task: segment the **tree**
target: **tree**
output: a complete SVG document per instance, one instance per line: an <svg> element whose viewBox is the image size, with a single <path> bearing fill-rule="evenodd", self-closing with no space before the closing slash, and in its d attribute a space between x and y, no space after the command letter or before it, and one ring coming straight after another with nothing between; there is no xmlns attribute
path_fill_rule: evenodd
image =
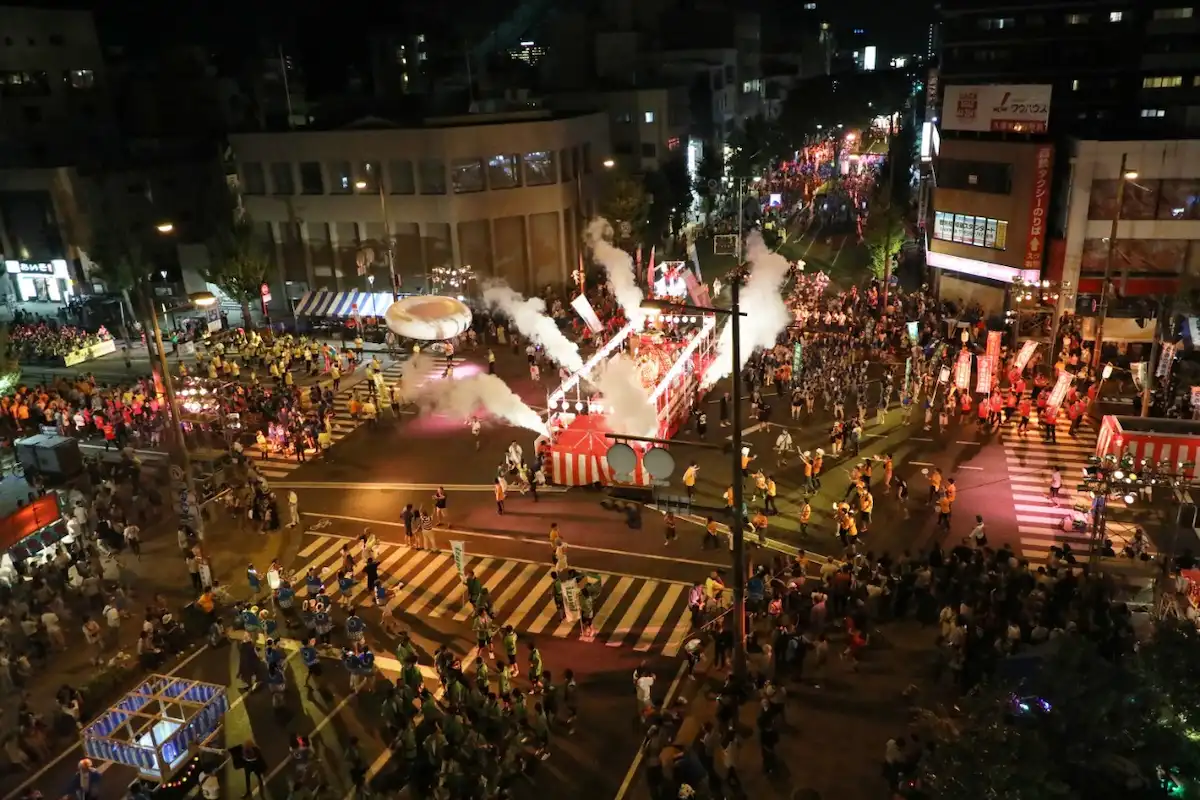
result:
<svg viewBox="0 0 1200 800"><path fill-rule="evenodd" d="M1022 679L999 677L960 700L953 718L934 718L932 750L921 762L920 780L926 795L944 800L1083 798L1087 797L1164 798L1172 794L1158 777L1161 769L1188 783L1200 776L1200 759L1187 718L1193 708L1181 708L1197 694L1195 684L1173 683L1180 678L1196 678L1200 641L1196 631L1159 622L1153 641L1135 653L1115 635L1103 649L1079 634L1068 634L1043 646L1042 662Z"/></svg>
<svg viewBox="0 0 1200 800"><path fill-rule="evenodd" d="M697 166L697 174L694 189L701 202L701 206L706 218L713 213L716 207L717 199L721 190L724 166L720 157L706 149Z"/></svg>
<svg viewBox="0 0 1200 800"><path fill-rule="evenodd" d="M18 354L14 353L9 338L9 329L7 325L0 325L0 394L6 394L10 392L18 385L21 373Z"/></svg>
<svg viewBox="0 0 1200 800"><path fill-rule="evenodd" d="M791 156L792 148L789 141L782 128L767 120L761 114L749 119L740 127L734 130L727 143L731 153L727 165L734 176L746 178L755 176L766 170L772 163Z"/></svg>
<svg viewBox="0 0 1200 800"><path fill-rule="evenodd" d="M91 276L103 282L107 290L121 295L126 341L131 341L133 323L142 324L143 330L147 330L144 297L145 286L153 273L153 267L148 258L145 238L150 234L142 229L142 225L130 218L127 204L110 200L105 192L94 207L90 222L90 233L85 251L95 266Z"/></svg>
<svg viewBox="0 0 1200 800"><path fill-rule="evenodd" d="M208 244L210 264L202 273L205 280L215 285L241 306L244 327L252 328L251 303L261 297L261 288L271 264L261 244L255 237L253 223L248 214L240 213L233 219L232 223L216 233Z"/></svg>
<svg viewBox="0 0 1200 800"><path fill-rule="evenodd" d="M893 203L877 199L875 205L869 210L863 233L863 239L869 255L871 270L876 277L883 278L888 268L902 248L906 232L904 211Z"/></svg>
<svg viewBox="0 0 1200 800"><path fill-rule="evenodd" d="M618 170L612 169L606 171L599 201L599 214L610 222L613 228L615 245L621 247L628 246L631 242L641 241L646 229L649 207L649 200L642 182L636 178Z"/></svg>

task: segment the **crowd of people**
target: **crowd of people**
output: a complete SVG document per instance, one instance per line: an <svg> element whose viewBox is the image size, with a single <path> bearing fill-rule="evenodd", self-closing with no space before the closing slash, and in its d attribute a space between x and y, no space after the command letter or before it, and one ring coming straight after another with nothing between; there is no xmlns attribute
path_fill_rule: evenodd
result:
<svg viewBox="0 0 1200 800"><path fill-rule="evenodd" d="M43 322L14 324L8 328L10 355L25 364L50 363L61 367L61 357L103 341L109 341L113 338L102 325L96 332L54 321Z"/></svg>

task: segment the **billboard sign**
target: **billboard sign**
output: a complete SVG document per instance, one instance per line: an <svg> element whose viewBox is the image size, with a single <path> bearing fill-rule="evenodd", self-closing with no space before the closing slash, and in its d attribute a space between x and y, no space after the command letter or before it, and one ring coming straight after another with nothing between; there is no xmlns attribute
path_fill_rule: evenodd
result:
<svg viewBox="0 0 1200 800"><path fill-rule="evenodd" d="M1043 133L1047 132L1052 86L1037 84L1033 85L950 85L942 87L944 98L939 125L944 130L983 132L993 131L1027 133Z"/></svg>
<svg viewBox="0 0 1200 800"><path fill-rule="evenodd" d="M1050 144L1037 147L1035 171L1030 206L1030 219L1024 264L1026 270L1041 270L1046 240L1046 220L1049 210L1049 198L1053 157L1053 148Z"/></svg>

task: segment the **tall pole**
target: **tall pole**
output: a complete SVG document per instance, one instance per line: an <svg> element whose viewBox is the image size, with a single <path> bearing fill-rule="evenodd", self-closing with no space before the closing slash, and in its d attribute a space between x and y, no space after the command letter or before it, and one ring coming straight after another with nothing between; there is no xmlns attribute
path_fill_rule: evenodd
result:
<svg viewBox="0 0 1200 800"><path fill-rule="evenodd" d="M1155 331L1150 356L1147 362L1146 378L1144 382L1140 415L1142 417L1149 417L1152 403L1152 397L1157 371L1157 363L1161 355L1161 347L1164 330L1164 319L1168 305L1166 295L1160 300L1155 323Z"/></svg>
<svg viewBox="0 0 1200 800"><path fill-rule="evenodd" d="M1102 484L1103 492L1098 492L1093 503L1092 516L1092 529L1090 538L1089 565L1094 570L1099 563L1102 546L1102 540L1105 528L1104 519L1106 513L1107 493L1111 488L1106 476Z"/></svg>
<svg viewBox="0 0 1200 800"><path fill-rule="evenodd" d="M384 239L387 250L387 257L393 296L393 300L399 300L399 284L395 268L394 255L394 242L390 230L390 225L382 176L380 174L379 185L379 195L381 206L381 212L384 229Z"/></svg>
<svg viewBox="0 0 1200 800"><path fill-rule="evenodd" d="M733 547L733 614L735 618L733 662L732 667L734 676L740 679L746 675L746 658L745 591L747 578L746 569L743 514L744 492L741 462L742 456L741 401L741 368L739 287L742 275L742 207L744 179L738 179L738 239L737 262L731 288L732 317L730 322L732 337L732 482L733 506L730 524Z"/></svg>
<svg viewBox="0 0 1200 800"><path fill-rule="evenodd" d="M143 295L148 308L155 343L158 354L159 367L167 400L168 422L185 477L185 486L189 496L187 506L195 503L196 510L194 524L199 540L204 541L203 515L200 506L200 498L196 488L190 457L180 423L173 380L166 358L158 316L153 298Z"/></svg>
<svg viewBox="0 0 1200 800"><path fill-rule="evenodd" d="M888 304L889 288L891 269L891 255L890 250L892 235L892 225L891 221L894 192L894 185L895 165L892 153L894 114L889 117L888 140L888 165L887 200L885 222L887 226L884 252L885 258L882 295L881 313L885 316Z"/></svg>
<svg viewBox="0 0 1200 800"><path fill-rule="evenodd" d="M1096 327L1094 348L1091 368L1093 373L1098 371L1102 362L1103 328L1107 314L1111 278L1120 219L1126 183L1127 165L1127 154L1123 153L1120 164L1119 179L1116 196L1116 206L1113 216L1108 243L1104 275L1101 290L1101 297ZM1053 341L1051 347L1052 351L1054 347Z"/></svg>

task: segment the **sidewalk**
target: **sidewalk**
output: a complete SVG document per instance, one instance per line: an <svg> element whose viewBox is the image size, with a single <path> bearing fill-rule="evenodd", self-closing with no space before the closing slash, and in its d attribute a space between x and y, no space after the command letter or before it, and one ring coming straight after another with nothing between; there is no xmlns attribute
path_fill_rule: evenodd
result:
<svg viewBox="0 0 1200 800"><path fill-rule="evenodd" d="M918 686L917 703L934 692L930 677L936 654L932 643L936 627L922 627L910 620L886 624L864 653L856 673L839 657L843 646L841 634L830 635L830 660L820 671L808 659L800 681L784 681L789 697L776 751L778 767L774 775L764 775L755 722L760 708L757 697L739 708L738 729L743 741L739 752L738 771L745 797L788 797L796 789L814 789L821 797L842 800L879 800L888 796L888 788L881 771L887 739L907 734L912 726L912 706L903 693L912 685ZM715 696L727 673L710 673L711 654L698 664L696 680L683 679L680 694L687 702L688 713L675 739L676 747L690 747L701 732L704 723L715 719ZM672 763L679 750L667 747L661 760L668 780L662 797L675 798ZM628 797L638 800L652 800L644 761ZM718 759L717 773L724 779L726 773Z"/></svg>

